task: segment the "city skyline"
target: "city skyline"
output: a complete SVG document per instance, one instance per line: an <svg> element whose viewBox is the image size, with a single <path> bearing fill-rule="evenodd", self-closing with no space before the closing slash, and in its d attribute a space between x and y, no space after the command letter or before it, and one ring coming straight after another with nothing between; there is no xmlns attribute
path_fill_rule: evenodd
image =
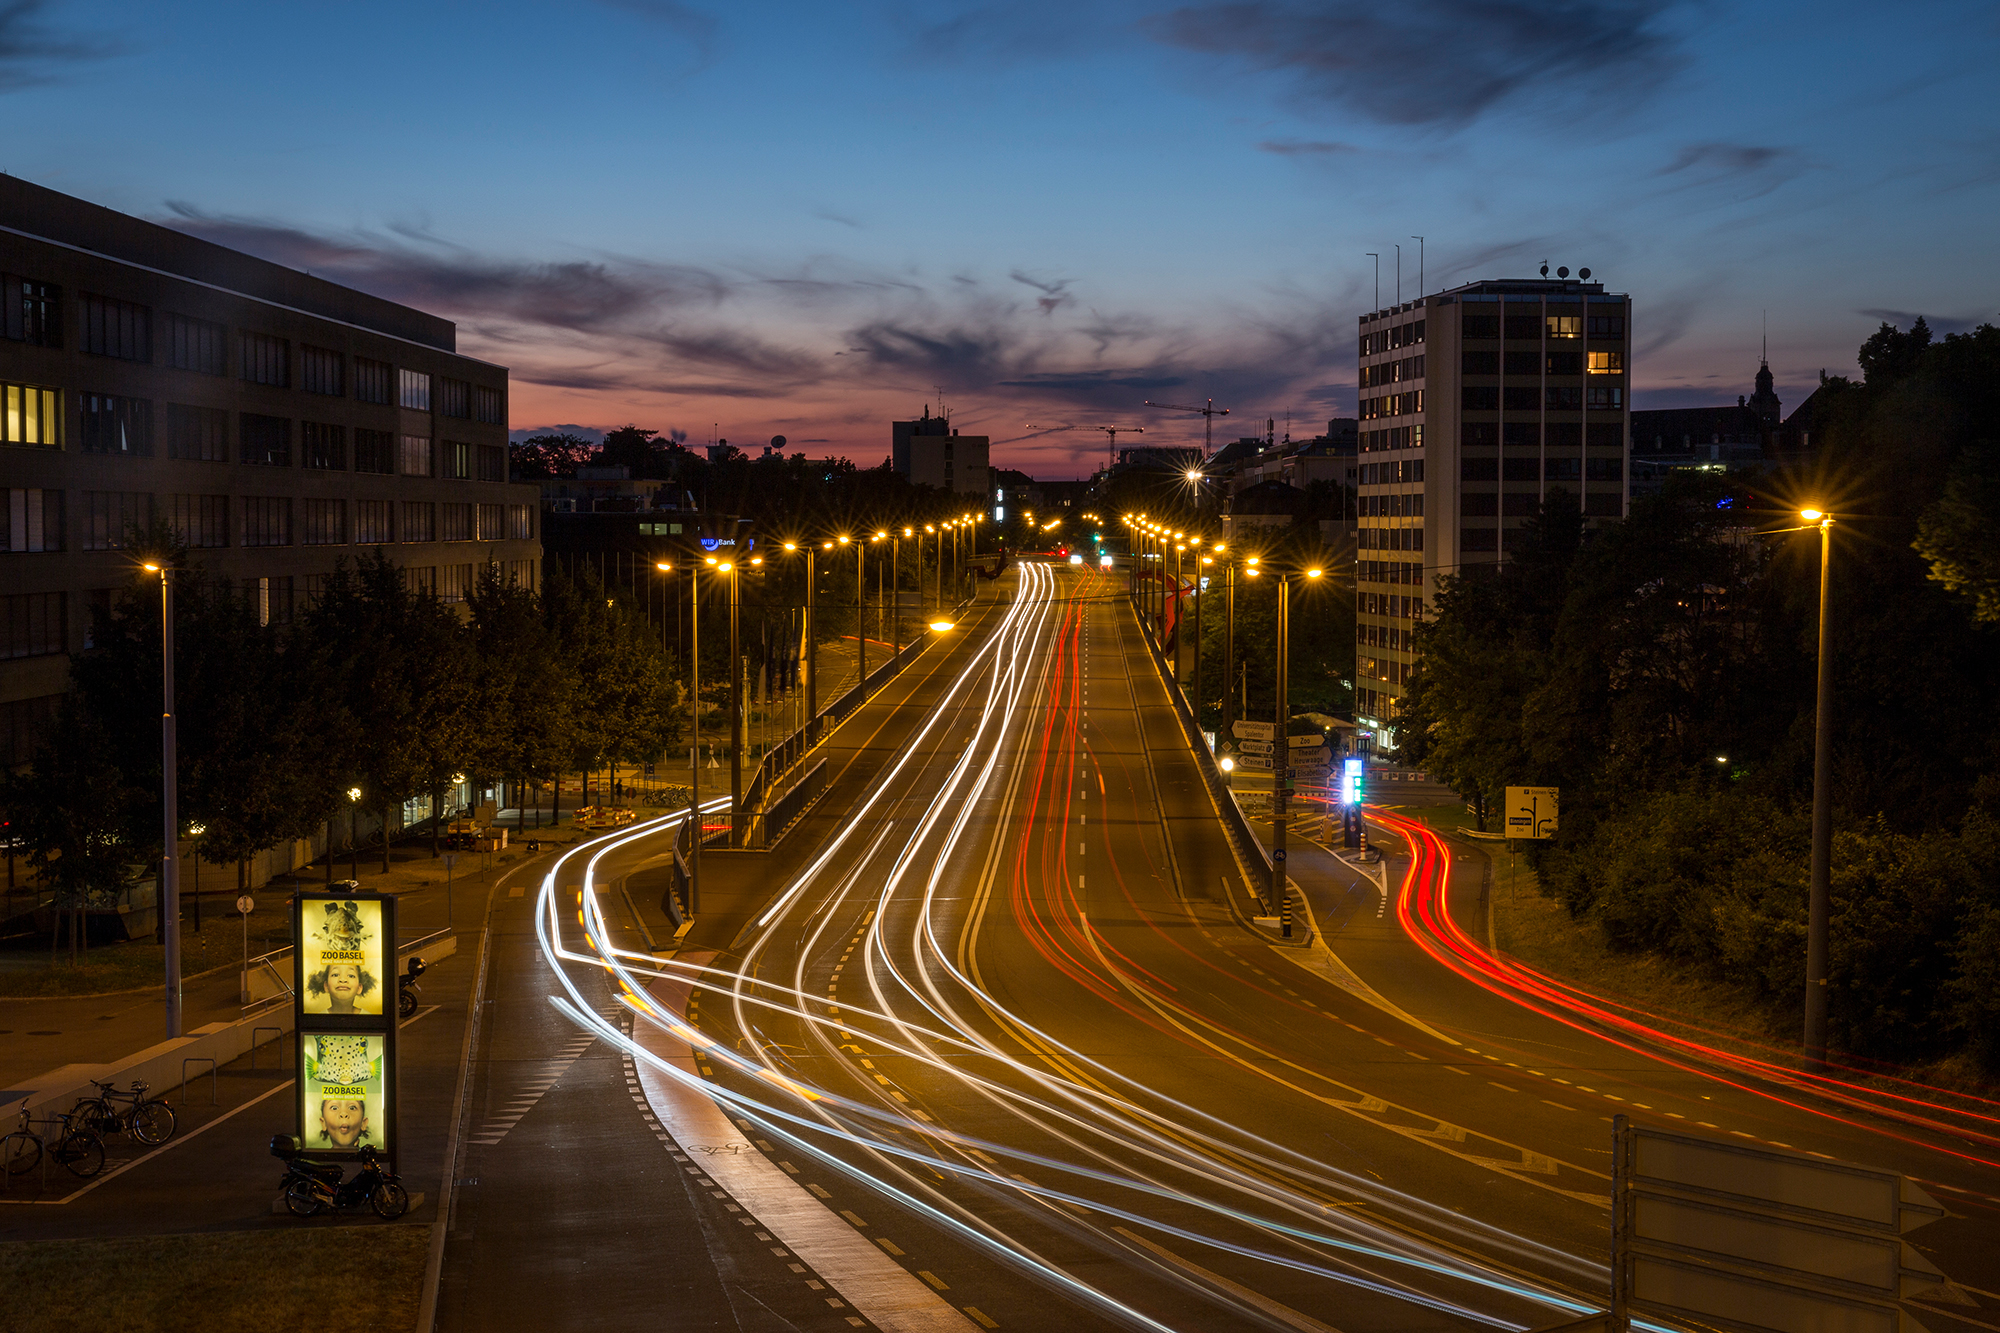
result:
<svg viewBox="0 0 2000 1333"><path fill-rule="evenodd" d="M1145 398L1229 405L1228 439L1273 419L1304 436L1355 410L1352 318L1375 307L1372 250L1382 255L1381 305L1404 299L1470 280L1585 266L1634 297L1634 406L1724 403L1749 390L1768 316L1772 364L1787 411L1827 372L1853 373L1853 349L1881 319L1953 332L1993 317L1993 277L1980 245L1996 186L1993 106L1974 94L1995 33L1977 9L1932 4L1923 23L1860 9L1567 4L1536 21L1438 0L1384 18L1342 5L767 7L736 13L648 0L610 0L565 11L526 5L344 9L339 25L225 5L27 4L0 21L15 146L0 170L456 319L462 352L510 367L512 429L638 425L848 457L871 467L888 451L887 422L942 398L960 426L993 437L993 462L1054 476L1088 469L1101 448L1092 431L1031 435L1023 423L1145 426L1148 444L1197 441L1201 422L1141 407ZM190 84L184 72L221 59L231 78Z"/></svg>

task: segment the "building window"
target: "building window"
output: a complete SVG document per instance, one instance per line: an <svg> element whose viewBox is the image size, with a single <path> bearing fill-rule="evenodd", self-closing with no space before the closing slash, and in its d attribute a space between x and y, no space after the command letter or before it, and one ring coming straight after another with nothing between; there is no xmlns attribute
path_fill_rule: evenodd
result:
<svg viewBox="0 0 2000 1333"><path fill-rule="evenodd" d="M1585 475L1590 482L1621 482L1623 478L1623 458L1590 457L1586 460Z"/></svg>
<svg viewBox="0 0 2000 1333"><path fill-rule="evenodd" d="M227 412L221 409L169 403L166 410L168 456L177 460L228 462L227 426Z"/></svg>
<svg viewBox="0 0 2000 1333"><path fill-rule="evenodd" d="M1461 515L1465 517L1492 517L1497 515L1498 497L1495 493L1464 493L1461 497Z"/></svg>
<svg viewBox="0 0 2000 1333"><path fill-rule="evenodd" d="M1622 373L1623 369L1622 351L1590 351L1588 355L1588 371L1592 374Z"/></svg>
<svg viewBox="0 0 2000 1333"><path fill-rule="evenodd" d="M392 367L386 362L357 357L354 364L355 398L362 402L386 405L391 402Z"/></svg>
<svg viewBox="0 0 2000 1333"><path fill-rule="evenodd" d="M507 478L507 455L504 445L478 445L477 454L478 480L488 482L505 482Z"/></svg>
<svg viewBox="0 0 2000 1333"><path fill-rule="evenodd" d="M358 472L393 474L395 470L395 436L389 432L357 428L354 433L354 469Z"/></svg>
<svg viewBox="0 0 2000 1333"><path fill-rule="evenodd" d="M1623 516L1623 496L1618 492L1593 492L1585 497L1584 514L1590 517L1606 517L1617 518Z"/></svg>
<svg viewBox="0 0 2000 1333"><path fill-rule="evenodd" d="M481 541L497 541L503 539L505 506L499 505L482 504L477 506L477 539Z"/></svg>
<svg viewBox="0 0 2000 1333"><path fill-rule="evenodd" d="M472 522L472 505L468 503L444 503L439 506L439 518L440 526L439 539L446 542L469 541L473 539Z"/></svg>
<svg viewBox="0 0 2000 1333"><path fill-rule="evenodd" d="M53 348L61 346L61 288L51 284L0 272L0 312L0 335L9 340Z"/></svg>
<svg viewBox="0 0 2000 1333"><path fill-rule="evenodd" d="M1500 325L1498 316L1474 315L1466 315L1462 322L1463 338L1468 339L1497 339L1500 335Z"/></svg>
<svg viewBox="0 0 2000 1333"><path fill-rule="evenodd" d="M512 505L507 507L508 519L508 538L512 540L531 540L533 536L533 510L531 506L523 505Z"/></svg>
<svg viewBox="0 0 2000 1333"><path fill-rule="evenodd" d="M1509 455L1502 462L1502 479L1511 482L1525 482L1532 483L1540 480L1540 467L1538 458L1534 456L1515 456Z"/></svg>
<svg viewBox="0 0 2000 1333"><path fill-rule="evenodd" d="M80 297L82 325L79 348L88 353L137 362L151 362L150 331L150 309L145 306L81 292Z"/></svg>
<svg viewBox="0 0 2000 1333"><path fill-rule="evenodd" d="M430 502L403 502L402 529L403 541L407 543L426 543L436 541L436 506Z"/></svg>
<svg viewBox="0 0 2000 1333"><path fill-rule="evenodd" d="M470 563L443 566L440 594L442 600L449 603L466 601L472 587L473 567Z"/></svg>
<svg viewBox="0 0 2000 1333"><path fill-rule="evenodd" d="M169 312L163 316L163 340L166 364L171 368L218 376L226 375L226 327L221 324Z"/></svg>
<svg viewBox="0 0 2000 1333"><path fill-rule="evenodd" d="M290 383L289 344L285 339L244 331L240 337L241 355L240 378L247 382L278 387L288 387Z"/></svg>
<svg viewBox="0 0 2000 1333"><path fill-rule="evenodd" d="M251 590L254 597L260 625L291 622L294 612L294 576L258 577Z"/></svg>
<svg viewBox="0 0 2000 1333"><path fill-rule="evenodd" d="M480 386L475 388L473 394L475 419L484 424L504 424L504 396L501 390Z"/></svg>
<svg viewBox="0 0 2000 1333"><path fill-rule="evenodd" d="M1462 528L1460 546L1462 551L1473 552L1492 552L1498 550L1498 532L1494 527L1482 525Z"/></svg>
<svg viewBox="0 0 2000 1333"><path fill-rule="evenodd" d="M212 549L227 547L228 535L228 497L224 495L200 495L178 494L169 497L169 522L178 541L191 548Z"/></svg>
<svg viewBox="0 0 2000 1333"><path fill-rule="evenodd" d="M49 592L5 596L0 599L0 660L62 654L66 649L66 593Z"/></svg>
<svg viewBox="0 0 2000 1333"><path fill-rule="evenodd" d="M1612 386L1593 386L1588 391L1588 404L1591 409L1600 410L1617 410L1623 407L1623 393L1622 386Z"/></svg>
<svg viewBox="0 0 2000 1333"><path fill-rule="evenodd" d="M300 359L301 387L304 391L329 396L345 396L344 356L341 352L302 344Z"/></svg>
<svg viewBox="0 0 2000 1333"><path fill-rule="evenodd" d="M356 503L355 542L362 545L380 545L392 543L395 539L392 502L384 500L363 500Z"/></svg>
<svg viewBox="0 0 2000 1333"><path fill-rule="evenodd" d="M1571 351L1555 351L1548 354L1546 360L1547 373L1551 375L1577 375L1583 373L1584 359L1582 354Z"/></svg>
<svg viewBox="0 0 2000 1333"><path fill-rule="evenodd" d="M401 439L398 471L405 476L432 476L434 469L434 460L431 440L425 437L404 435Z"/></svg>
<svg viewBox="0 0 2000 1333"><path fill-rule="evenodd" d="M1622 422L1594 422L1587 425L1587 441L1591 448L1614 448L1622 450L1624 446L1624 432Z"/></svg>
<svg viewBox="0 0 2000 1333"><path fill-rule="evenodd" d="M82 549L88 551L120 550L143 538L152 521L154 499L146 493L84 491L81 495Z"/></svg>
<svg viewBox="0 0 2000 1333"><path fill-rule="evenodd" d="M406 567L402 570L406 589L412 594L420 596L425 595L436 596L438 589L436 567Z"/></svg>
<svg viewBox="0 0 2000 1333"><path fill-rule="evenodd" d="M1539 341L1542 335L1543 321L1539 311L1532 314L1508 314L1504 316L1504 331L1506 339L1524 341Z"/></svg>
<svg viewBox="0 0 2000 1333"><path fill-rule="evenodd" d="M151 457L153 453L151 401L86 392L78 395L81 450L86 453L118 455L130 457Z"/></svg>
<svg viewBox="0 0 2000 1333"><path fill-rule="evenodd" d="M1541 394L1534 385L1517 386L1509 385L1504 388L1501 397L1502 407L1509 412L1532 413L1538 410L1541 404Z"/></svg>
<svg viewBox="0 0 2000 1333"><path fill-rule="evenodd" d="M431 408L431 393L432 377L428 374L404 368L398 371L399 401L401 408L428 412Z"/></svg>
<svg viewBox="0 0 2000 1333"><path fill-rule="evenodd" d="M1500 388L1493 386L1462 386L1462 409L1468 411L1493 411L1498 409L1500 400Z"/></svg>
<svg viewBox="0 0 2000 1333"><path fill-rule="evenodd" d="M60 400L56 389L11 384L0 384L0 443L51 448L60 448Z"/></svg>
<svg viewBox="0 0 2000 1333"><path fill-rule="evenodd" d="M346 466L345 431L341 426L327 423L303 422L301 428L302 462L306 468L329 470L344 470Z"/></svg>
<svg viewBox="0 0 2000 1333"><path fill-rule="evenodd" d="M440 376L437 382L440 414L447 417L465 419L471 416L471 385L467 382Z"/></svg>
<svg viewBox="0 0 2000 1333"><path fill-rule="evenodd" d="M1621 316L1591 316L1588 320L1588 332L1590 337L1596 338L1601 337L1622 338L1625 331L1625 318Z"/></svg>
<svg viewBox="0 0 2000 1333"><path fill-rule="evenodd" d="M4 505L0 507L0 552L19 553L38 553L57 552L63 549L64 525L64 492L56 489L12 488L0 492Z"/></svg>
<svg viewBox="0 0 2000 1333"><path fill-rule="evenodd" d="M244 463L288 467L291 462L290 419L243 412L239 419L240 461Z"/></svg>
<svg viewBox="0 0 2000 1333"><path fill-rule="evenodd" d="M346 524L345 501L337 499L305 499L304 504L302 545L331 545L344 544Z"/></svg>
<svg viewBox="0 0 2000 1333"><path fill-rule="evenodd" d="M516 560L506 562L506 579L513 586L531 590L535 588L534 575L534 560Z"/></svg>
<svg viewBox="0 0 2000 1333"><path fill-rule="evenodd" d="M1502 442L1507 449L1525 448L1539 448L1542 442L1540 424L1535 421L1507 421L1502 425Z"/></svg>
<svg viewBox="0 0 2000 1333"><path fill-rule="evenodd" d="M1470 350L1462 352L1462 373L1466 375L1478 375L1483 376L1499 374L1499 353L1495 351L1475 351Z"/></svg>
<svg viewBox="0 0 2000 1333"><path fill-rule="evenodd" d="M1574 482L1579 480L1582 474L1581 459L1574 457L1561 458L1551 457L1544 462L1543 479L1549 482Z"/></svg>
<svg viewBox="0 0 2000 1333"><path fill-rule="evenodd" d="M239 502L242 513L242 539L240 544L244 547L279 547L292 545L291 520L291 500L287 497L252 497L242 497Z"/></svg>
<svg viewBox="0 0 2000 1333"><path fill-rule="evenodd" d="M1546 336L1552 339L1567 339L1578 338L1583 335L1583 320L1581 316L1565 315L1547 315L1546 320Z"/></svg>
<svg viewBox="0 0 2000 1333"><path fill-rule="evenodd" d="M441 461L441 475L450 479L471 479L471 446L467 443L447 440L442 442L440 449Z"/></svg>

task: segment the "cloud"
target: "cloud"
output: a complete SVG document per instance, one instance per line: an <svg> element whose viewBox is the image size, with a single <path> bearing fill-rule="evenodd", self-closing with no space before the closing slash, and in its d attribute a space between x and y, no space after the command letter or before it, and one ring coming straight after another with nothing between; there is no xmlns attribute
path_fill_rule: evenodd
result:
<svg viewBox="0 0 2000 1333"><path fill-rule="evenodd" d="M1669 191L1722 189L1738 200L1754 199L1769 193L1804 171L1804 159L1792 149L1770 146L1710 142L1684 146L1671 161L1655 173Z"/></svg>
<svg viewBox="0 0 2000 1333"><path fill-rule="evenodd" d="M1336 155L1357 153L1363 150L1354 145L1336 141L1298 140L1264 140L1256 145L1258 151L1285 156Z"/></svg>
<svg viewBox="0 0 2000 1333"><path fill-rule="evenodd" d="M833 222L857 230L864 229L863 224L858 220L852 217L827 208L822 208L814 211L812 216L819 219Z"/></svg>
<svg viewBox="0 0 2000 1333"><path fill-rule="evenodd" d="M1009 274L1012 280L1043 292L1043 296L1037 300L1037 305L1044 316L1051 316L1064 305L1073 303L1074 299L1066 290L1071 283L1072 279L1059 279L1044 281L1016 269Z"/></svg>
<svg viewBox="0 0 2000 1333"><path fill-rule="evenodd" d="M42 20L47 7L46 0L0 0L0 93L54 82L67 67L116 55L123 51L123 45L104 37L59 32Z"/></svg>
<svg viewBox="0 0 2000 1333"><path fill-rule="evenodd" d="M1143 21L1142 28L1162 43L1196 53L1234 58L1259 70L1293 75L1298 96L1310 104L1332 104L1387 124L1454 129L1503 108L1558 104L1600 91L1627 108L1651 86L1665 79L1684 61L1674 41L1660 30L1665 0L1557 0L1545 4L1484 0L1413 0L1390 6L1371 0L1243 0L1181 7Z"/></svg>
<svg viewBox="0 0 2000 1333"><path fill-rule="evenodd" d="M713 59L718 29L718 22L713 16L673 0L597 0L598 4L606 8L631 14L661 25L677 33L693 46L702 65L706 65Z"/></svg>

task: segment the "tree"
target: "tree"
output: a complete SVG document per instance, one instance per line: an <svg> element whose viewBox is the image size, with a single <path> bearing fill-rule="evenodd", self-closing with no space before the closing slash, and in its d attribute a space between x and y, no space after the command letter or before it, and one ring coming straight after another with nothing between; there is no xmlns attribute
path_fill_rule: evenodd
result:
<svg viewBox="0 0 2000 1333"><path fill-rule="evenodd" d="M475 763L484 772L535 785L558 776L573 745L576 702L575 679L561 668L535 593L502 580L490 567L476 584L468 601L470 644L477 706L487 719L479 734L481 743Z"/></svg>
<svg viewBox="0 0 2000 1333"><path fill-rule="evenodd" d="M1951 591L1971 599L1973 618L1984 623L2000 623L2000 451L1986 445L1966 450L1957 461L1943 495L1922 514L1913 547L1929 564L1929 577Z"/></svg>
<svg viewBox="0 0 2000 1333"><path fill-rule="evenodd" d="M513 477L517 480L536 480L574 477L578 468L588 463L597 450L596 446L581 437L567 433L547 433L529 438L510 447Z"/></svg>

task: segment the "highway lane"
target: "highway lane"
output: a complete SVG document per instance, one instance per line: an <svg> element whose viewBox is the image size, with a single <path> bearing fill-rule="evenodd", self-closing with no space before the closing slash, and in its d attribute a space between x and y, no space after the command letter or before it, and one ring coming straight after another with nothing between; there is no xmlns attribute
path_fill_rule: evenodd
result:
<svg viewBox="0 0 2000 1333"><path fill-rule="evenodd" d="M1408 925L1349 912L1349 924L1388 932L1383 958L1410 950L1399 1002L1427 1008L1436 1021L1419 1028L1386 1015L1240 926L1244 884L1118 591L1098 576L1025 565L1008 616L970 634L951 658L959 673L910 722L909 742L743 933L739 946L696 969L611 956L641 1022L697 1044L696 1077L784 1160L891 1209L904 1251L918 1228L978 1293L979 1323L1071 1327L1521 1327L1553 1322L1600 1299L1607 1136L1595 1097L1617 1093L1547 1070L1550 1021L1443 968L1409 944ZM564 909L542 913L542 935L576 952L574 974L598 978L613 923L600 915L592 946ZM1655 1077L1645 1057L1624 1051L1622 1079ZM693 984L685 1026L676 1016L683 980Z"/></svg>

